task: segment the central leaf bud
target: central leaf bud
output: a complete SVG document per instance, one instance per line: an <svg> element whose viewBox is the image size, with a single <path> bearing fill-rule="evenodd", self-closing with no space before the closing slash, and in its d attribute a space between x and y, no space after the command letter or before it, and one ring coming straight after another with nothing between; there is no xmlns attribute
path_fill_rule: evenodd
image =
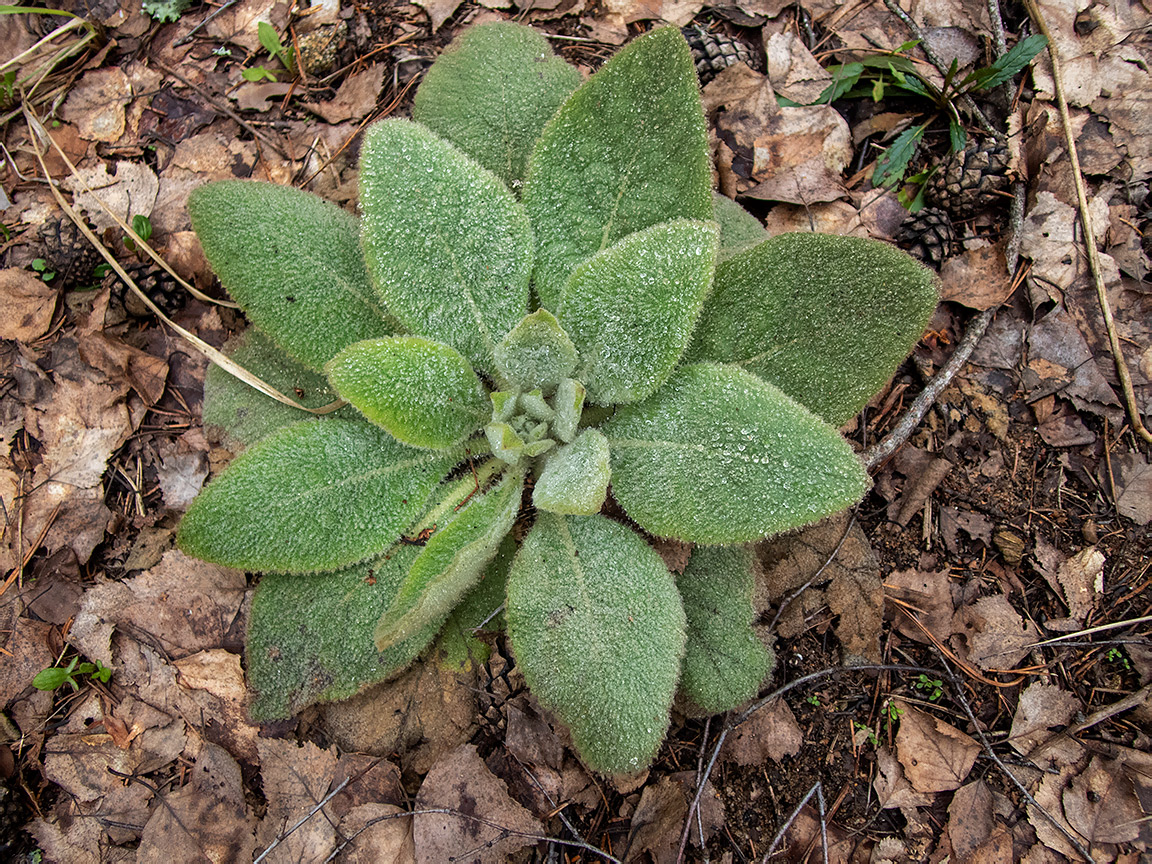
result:
<svg viewBox="0 0 1152 864"><path fill-rule="evenodd" d="M523 392L513 390L497 391L490 394L493 407L492 418L485 431L494 456L511 465L518 465L525 458L531 459L552 449L559 443L566 444L572 442L578 428L584 404L585 392L583 385L571 378L565 378L558 383L553 394L546 398L539 389Z"/></svg>

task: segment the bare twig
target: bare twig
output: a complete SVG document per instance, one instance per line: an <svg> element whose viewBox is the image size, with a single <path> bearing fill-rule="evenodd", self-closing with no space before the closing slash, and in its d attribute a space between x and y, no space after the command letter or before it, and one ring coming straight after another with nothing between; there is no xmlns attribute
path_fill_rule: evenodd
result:
<svg viewBox="0 0 1152 864"><path fill-rule="evenodd" d="M253 864L260 864L270 853L274 849L289 836L323 809L325 805L348 785L352 778L350 777L345 779L334 788L306 815L299 820L286 831L279 835L275 839L258 857L254 859Z"/></svg>
<svg viewBox="0 0 1152 864"><path fill-rule="evenodd" d="M1152 622L1152 615L1138 618L1105 624L1032 643L1026 647L1030 649L1037 647L1048 645L1083 636L1138 624Z"/></svg>
<svg viewBox="0 0 1152 864"><path fill-rule="evenodd" d="M1122 352L1105 286L1082 174L1075 137L1064 91L1062 67L1057 47L1042 11L1034 0L1025 0L1025 5L1041 33L1048 38L1048 51L1052 68L1053 83L1077 196L1078 207L1084 244L1099 303L1105 324L1110 348L1123 394L1129 420L1135 432L1148 443L1152 443L1152 433L1145 427L1136 399L1129 371Z"/></svg>
<svg viewBox="0 0 1152 864"><path fill-rule="evenodd" d="M767 864L778 846L801 812L814 795L817 799L821 834L822 857L824 864L828 864L828 853L826 807L821 782L817 781L811 788L805 796L796 806L785 822L779 829L765 853L761 864Z"/></svg>

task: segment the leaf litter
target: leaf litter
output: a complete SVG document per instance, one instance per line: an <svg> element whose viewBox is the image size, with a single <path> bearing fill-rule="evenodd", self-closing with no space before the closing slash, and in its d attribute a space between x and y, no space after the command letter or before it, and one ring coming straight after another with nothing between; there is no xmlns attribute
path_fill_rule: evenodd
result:
<svg viewBox="0 0 1152 864"><path fill-rule="evenodd" d="M124 316L113 286L95 294L40 278L32 232L3 248L4 340L0 425L11 448L0 462L6 589L1 598L6 746L20 761L19 777L40 771L49 784L17 796L41 808L28 827L47 860L251 860L252 855L387 861L446 860L406 815L412 799L466 809L445 787L455 777L480 795L501 843L520 843L502 829L571 838L553 810L560 804L587 841L633 860L678 861L679 835L701 781L701 825L714 860L735 847L756 858L818 777L834 800L828 825L831 861L865 850L875 860L904 860L918 849L963 860L1078 861L1077 843L1098 861L1125 860L1148 846L1147 706L1112 715L1109 708L1147 685L1147 594L1148 452L1127 427L1102 320L1087 270L1051 75L1042 53L1020 120L1032 198L1020 232L1031 267L1020 288L1003 274L1005 217L984 213L961 225L961 250L942 270L949 300L909 366L848 431L864 447L888 429L908 397L941 366L964 324L959 308L999 310L988 337L900 457L877 469L872 514L827 523L761 548L760 631L785 660L776 685L842 663L914 661L932 673L862 672L821 679L789 692L731 731L720 768L709 775L682 770L714 743L723 721L682 720L666 755L638 786L605 787L578 767L548 718L523 700L495 710L504 727L480 722L474 690L496 686L472 675L493 661L418 666L416 674L355 703L359 719L338 722L339 706L263 731L247 719L240 643L249 589L244 578L164 552L177 514L227 454L198 433L197 373L158 329ZM311 188L348 202L353 123L398 96L413 54L391 53L298 91L242 103L243 141L224 92L240 83L239 64L176 45L207 13L194 10L145 43L149 21L135 8L106 18L125 52L82 55L52 136L118 216L150 215L159 242L202 291L213 286L187 235L186 194L211 177L314 178ZM906 25L878 3L853 16L834 3L809 3L806 20L785 4L748 2L719 16L690 5L616 3L595 16L580 3L535 4L527 19L549 30L621 43L630 21L693 19L753 44L760 71L736 67L710 86L721 188L744 199L774 230L822 228L892 238L903 215L892 194L866 189L866 169L908 118L779 107L775 95L810 103L829 80L808 22L839 38L838 62L908 41ZM1105 278L1139 405L1150 402L1148 290L1148 69L1136 61L1144 10L1038 4L1057 35ZM431 56L472 13L441 3L436 29L418 6L401 7L389 24L369 10L352 28L347 52L403 36ZM964 64L992 28L983 7L935 1L911 13L936 53ZM38 173L24 127L9 123L6 225L24 231L58 215L45 187L17 180ZM255 21L288 22L286 6L242 0L208 25L209 45L260 51ZM83 682L81 693L35 691L30 678L75 649L114 667L110 684ZM192 300L182 320L221 341L235 318ZM820 814L807 804L791 822L786 841L795 852L819 843ZM994 754L1030 760L1011 768L1033 801L976 758L990 733ZM32 44L25 16L3 16L20 50ZM556 43L588 69L600 59L578 42ZM939 806L948 813L937 842L924 819ZM154 52L157 66L119 62L135 49ZM439 814L448 840L460 840L459 815ZM689 550L665 546L661 553L682 570ZM99 203L87 198L88 217L110 229ZM964 694L946 672L945 660L967 676ZM291 99L327 120L318 131ZM274 141L256 116L281 123ZM126 256L114 229L103 238Z"/></svg>

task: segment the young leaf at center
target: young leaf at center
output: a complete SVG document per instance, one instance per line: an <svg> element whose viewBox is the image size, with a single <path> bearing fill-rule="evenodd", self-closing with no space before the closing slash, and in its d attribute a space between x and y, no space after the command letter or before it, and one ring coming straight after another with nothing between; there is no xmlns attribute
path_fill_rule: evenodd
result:
<svg viewBox="0 0 1152 864"><path fill-rule="evenodd" d="M569 726L576 748L589 768L607 774L630 774L643 770L653 758L666 732L684 644L684 613L671 576L658 554L633 531L601 516L569 517L542 512L522 545L508 578L506 617L515 658L536 698Z"/></svg>
<svg viewBox="0 0 1152 864"><path fill-rule="evenodd" d="M372 422L386 429L399 441L413 447L440 449L459 442L483 426L490 413L487 408L489 401L473 369L459 352L447 345L420 337L390 337L359 342L347 347L328 363L326 370L333 387Z"/></svg>

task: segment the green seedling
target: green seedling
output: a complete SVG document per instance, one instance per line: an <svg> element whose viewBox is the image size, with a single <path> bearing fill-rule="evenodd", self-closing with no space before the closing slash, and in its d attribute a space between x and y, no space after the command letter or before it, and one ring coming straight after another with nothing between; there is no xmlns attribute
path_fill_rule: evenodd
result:
<svg viewBox="0 0 1152 864"><path fill-rule="evenodd" d="M164 23L176 22L191 4L191 0L142 0L142 9L145 14L157 21Z"/></svg>
<svg viewBox="0 0 1152 864"><path fill-rule="evenodd" d="M133 215L132 222L132 230L141 241L146 242L151 238L153 232L153 228L149 218L141 214ZM137 246L135 240L130 237L124 237L124 246L131 251L136 251Z"/></svg>
<svg viewBox="0 0 1152 864"><path fill-rule="evenodd" d="M46 691L55 690L66 684L71 686L74 692L79 690L78 676L88 675L93 679L105 683L109 682L112 670L103 666L98 660L95 664L87 662L80 663L78 657L73 657L66 667L51 667L43 670L36 675L32 683L35 688Z"/></svg>
<svg viewBox="0 0 1152 864"><path fill-rule="evenodd" d="M828 104L842 98L869 98L877 102L894 92L926 103L928 119L901 132L878 159L872 178L873 186L892 188L910 181L919 191L931 173L906 179L908 168L925 133L943 118L947 118L951 152L963 151L967 138L958 103L963 96L990 90L1007 82L1028 65L1047 44L1046 36L1034 35L1025 38L991 64L960 77L957 62L953 62L941 85L937 85L922 73L909 54L918 41L907 42L894 51L868 56L860 60L829 67L833 80L812 104ZM901 202L914 211L923 203L920 195L908 196L901 191ZM781 103L795 105L791 100L782 99Z"/></svg>
<svg viewBox="0 0 1152 864"><path fill-rule="evenodd" d="M882 706L881 713L887 735L891 737L893 730L893 724L898 722L903 713L903 709L895 700L889 699Z"/></svg>
<svg viewBox="0 0 1152 864"><path fill-rule="evenodd" d="M1131 663L1121 649L1114 647L1109 649L1104 658L1109 662L1120 666L1126 671L1131 671Z"/></svg>
<svg viewBox="0 0 1152 864"><path fill-rule="evenodd" d="M932 679L922 672L914 683L915 688L925 693L929 701L935 702L940 699L942 695L943 681L940 679Z"/></svg>
<svg viewBox="0 0 1152 864"><path fill-rule="evenodd" d="M56 277L56 271L48 269L47 261L42 258L36 258L31 263L31 268L37 273L44 282L50 282Z"/></svg>
<svg viewBox="0 0 1152 864"><path fill-rule="evenodd" d="M817 708L821 707L822 704L820 698L816 694L811 694L804 699L810 705Z"/></svg>
<svg viewBox="0 0 1152 864"><path fill-rule="evenodd" d="M668 727L673 700L695 714L725 711L755 696L773 668L774 657L753 629L754 557L745 544L817 521L860 500L870 482L838 427L860 410L915 345L937 302L932 275L901 252L876 241L815 234L769 236L751 214L712 193L707 131L691 54L678 31L666 28L639 37L585 81L530 27L488 23L463 32L428 72L415 99L414 120L384 119L365 134L360 165L360 218L303 192L258 182L226 181L199 187L188 200L191 220L208 260L253 326L227 348L234 360L309 408L348 403L317 417L269 399L214 366L206 374L204 420L243 453L196 498L180 525L177 542L191 556L264 574L253 601L246 648L254 719L282 718L315 703L345 698L398 673L431 646L466 657L459 637L504 607L485 627L505 628L519 666L539 701L568 726L576 749L591 769L612 775L640 771L653 760ZM654 535L699 544L683 572L673 575L648 540Z"/></svg>

